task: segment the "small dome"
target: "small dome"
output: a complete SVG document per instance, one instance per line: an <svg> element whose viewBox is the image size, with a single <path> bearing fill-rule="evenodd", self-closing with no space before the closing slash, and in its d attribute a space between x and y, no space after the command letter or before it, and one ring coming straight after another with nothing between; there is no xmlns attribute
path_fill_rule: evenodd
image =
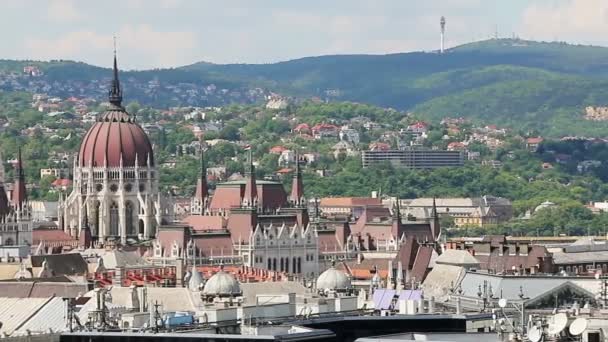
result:
<svg viewBox="0 0 608 342"><path fill-rule="evenodd" d="M206 282L202 292L203 292L203 295L212 296L236 296L241 295L242 292L239 284L235 277L230 274L221 270L215 274Z"/></svg>
<svg viewBox="0 0 608 342"><path fill-rule="evenodd" d="M203 278L196 268L196 266L193 266L190 275L188 282L188 288L192 291L200 291L200 287L203 282Z"/></svg>
<svg viewBox="0 0 608 342"><path fill-rule="evenodd" d="M351 281L349 277L343 272L339 270L332 266L332 267L323 272L317 279L317 288L324 291L329 290L346 290L351 288Z"/></svg>

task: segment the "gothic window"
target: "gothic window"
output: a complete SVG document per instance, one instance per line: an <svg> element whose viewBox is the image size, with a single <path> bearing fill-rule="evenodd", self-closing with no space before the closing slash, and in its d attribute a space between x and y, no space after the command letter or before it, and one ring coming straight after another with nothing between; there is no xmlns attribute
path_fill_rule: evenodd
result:
<svg viewBox="0 0 608 342"><path fill-rule="evenodd" d="M119 211L118 206L116 202L112 202L111 206L110 207L110 234L108 235L114 236L118 236L119 234Z"/></svg>
<svg viewBox="0 0 608 342"><path fill-rule="evenodd" d="M118 185L116 184L111 184L110 187L110 191L112 192L116 192L118 189Z"/></svg>
<svg viewBox="0 0 608 342"><path fill-rule="evenodd" d="M99 192L103 190L103 184L96 184L96 191Z"/></svg>
<svg viewBox="0 0 608 342"><path fill-rule="evenodd" d="M162 255L162 245L158 242L156 242L154 246L154 253L155 257L161 257Z"/></svg>
<svg viewBox="0 0 608 342"><path fill-rule="evenodd" d="M131 192L132 190L132 184L128 183L126 184L125 184L124 188L126 192Z"/></svg>
<svg viewBox="0 0 608 342"><path fill-rule="evenodd" d="M133 204L131 201L127 201L126 204L125 209L126 227L127 235L136 235L135 227L134 224L133 219L134 221L133 212L134 214Z"/></svg>
<svg viewBox="0 0 608 342"><path fill-rule="evenodd" d="M140 184L139 186L139 190L140 192L144 192L145 190L145 186L144 184Z"/></svg>

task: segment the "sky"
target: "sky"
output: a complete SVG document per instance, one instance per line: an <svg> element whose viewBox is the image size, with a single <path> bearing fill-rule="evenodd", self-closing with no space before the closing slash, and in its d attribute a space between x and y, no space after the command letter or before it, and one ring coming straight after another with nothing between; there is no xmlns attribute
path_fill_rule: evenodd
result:
<svg viewBox="0 0 608 342"><path fill-rule="evenodd" d="M497 32L499 37L517 36L526 39L567 42L608 46L608 0L214 0L0 0L0 59L33 59L37 60L70 59L101 66L110 66L113 46L113 35L117 36L118 53L121 67L128 69L143 69L180 66L202 61L217 63L268 63L315 55L371 53L378 54L438 49L439 44L439 17L446 16L446 47L494 37Z"/></svg>

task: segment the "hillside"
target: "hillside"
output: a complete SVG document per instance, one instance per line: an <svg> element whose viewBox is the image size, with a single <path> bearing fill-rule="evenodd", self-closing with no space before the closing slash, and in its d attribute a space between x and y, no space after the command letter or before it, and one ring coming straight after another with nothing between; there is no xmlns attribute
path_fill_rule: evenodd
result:
<svg viewBox="0 0 608 342"><path fill-rule="evenodd" d="M536 129L551 135L579 134L602 135L608 125L602 122L581 122L583 110L586 105L603 106L608 105L608 82L604 79L608 74L608 48L504 39L465 44L449 50L443 55L432 52L419 52L382 55L342 55L311 57L270 64L213 64L204 62L173 69L125 72L123 77L141 83L153 80L169 83L185 83L214 84L219 87L247 89L258 87L297 97L319 97L331 100L360 102L411 111L423 117L438 118L457 115L472 119L526 129ZM108 70L80 63L62 62L38 63L50 81L103 79L108 77ZM153 104L176 105L175 100L155 93ZM0 61L0 72L9 64L15 67L15 61ZM136 94L139 101L147 102L144 92Z"/></svg>

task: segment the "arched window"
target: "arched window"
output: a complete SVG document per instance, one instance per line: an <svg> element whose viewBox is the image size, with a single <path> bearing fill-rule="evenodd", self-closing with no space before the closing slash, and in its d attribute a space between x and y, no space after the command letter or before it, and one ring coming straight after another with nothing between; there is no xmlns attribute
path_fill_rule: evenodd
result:
<svg viewBox="0 0 608 342"><path fill-rule="evenodd" d="M289 259L290 258L285 258L285 272L289 273L289 268L290 270L289 264L290 266Z"/></svg>
<svg viewBox="0 0 608 342"><path fill-rule="evenodd" d="M301 273L301 267L302 263L301 261L301 257L298 257L297 272L295 273Z"/></svg>
<svg viewBox="0 0 608 342"><path fill-rule="evenodd" d="M267 261L268 265L267 269L270 270L272 269L272 262L271 257L270 259L269 257Z"/></svg>
<svg viewBox="0 0 608 342"><path fill-rule="evenodd" d="M284 258L280 258L280 271L283 272L284 270Z"/></svg>
<svg viewBox="0 0 608 342"><path fill-rule="evenodd" d="M134 211L133 204L130 200L126 202L125 211L126 227L126 231L127 235L136 235L135 227L134 224L133 219L134 221L133 215Z"/></svg>
<svg viewBox="0 0 608 342"><path fill-rule="evenodd" d="M292 272L297 273L297 259L295 256L292 261Z"/></svg>
<svg viewBox="0 0 608 342"><path fill-rule="evenodd" d="M276 271L277 269L277 259L275 258L273 258L273 270Z"/></svg>
<svg viewBox="0 0 608 342"><path fill-rule="evenodd" d="M110 231L109 235L114 236L118 236L119 234L119 211L118 206L116 202L112 202L111 206L110 207Z"/></svg>

